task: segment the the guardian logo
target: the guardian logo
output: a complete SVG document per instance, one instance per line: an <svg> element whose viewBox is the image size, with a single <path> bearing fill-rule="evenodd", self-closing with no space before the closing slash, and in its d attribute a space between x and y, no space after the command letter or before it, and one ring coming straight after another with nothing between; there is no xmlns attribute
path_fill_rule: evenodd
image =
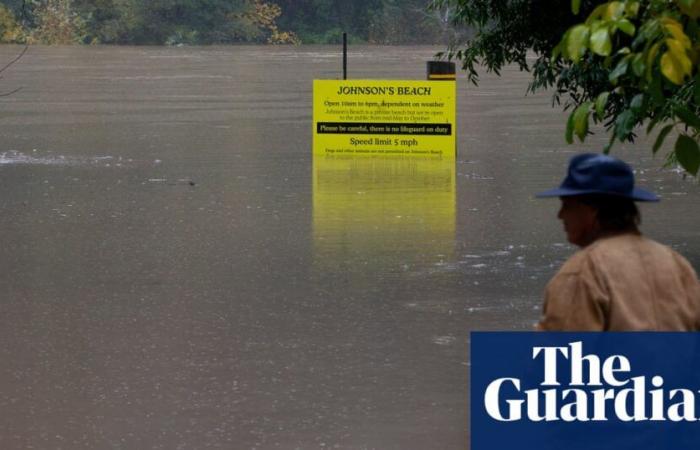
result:
<svg viewBox="0 0 700 450"><path fill-rule="evenodd" d="M700 439L700 333L633 332L629 333L471 332L470 337L470 437L472 450L516 449L524 450L699 450Z"/></svg>
<svg viewBox="0 0 700 450"><path fill-rule="evenodd" d="M527 420L535 422L601 422L617 420L627 422L697 422L696 408L699 391L697 386L665 386L664 378L658 374L634 375L631 361L621 353L602 358L594 354L584 354L583 342L577 341L564 346L532 346L532 359L542 368L539 386L526 390L521 379L513 377L495 378L487 384L483 397L483 405L489 417L500 422L514 422Z"/></svg>

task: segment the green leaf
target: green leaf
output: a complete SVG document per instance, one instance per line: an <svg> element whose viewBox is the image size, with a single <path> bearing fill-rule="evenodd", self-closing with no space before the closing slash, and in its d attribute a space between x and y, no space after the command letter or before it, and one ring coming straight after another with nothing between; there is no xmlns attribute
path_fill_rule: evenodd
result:
<svg viewBox="0 0 700 450"><path fill-rule="evenodd" d="M565 33L563 40L558 45L553 48L552 53L552 57L551 55L552 60L557 60L562 54L562 42L566 42L567 36Z"/></svg>
<svg viewBox="0 0 700 450"><path fill-rule="evenodd" d="M630 109L636 113L640 112L643 106L644 100L644 95L642 94L637 94L637 95L633 97L630 103Z"/></svg>
<svg viewBox="0 0 700 450"><path fill-rule="evenodd" d="M625 3L625 11L628 16L632 17L636 17L639 11L640 6L639 2L629 2L629 1Z"/></svg>
<svg viewBox="0 0 700 450"><path fill-rule="evenodd" d="M590 14L585 23L589 25L595 21L600 19L604 15L607 8L607 3L603 3L605 4L598 5Z"/></svg>
<svg viewBox="0 0 700 450"><path fill-rule="evenodd" d="M630 36L634 35L636 30L635 26L628 20L626 19L622 19L618 21L617 20L616 25L621 31Z"/></svg>
<svg viewBox="0 0 700 450"><path fill-rule="evenodd" d="M588 131L589 116L591 111L591 107L593 106L593 102L585 102L579 106L575 110L572 115L573 119L573 128L574 133L579 139L582 143L584 141Z"/></svg>
<svg viewBox="0 0 700 450"><path fill-rule="evenodd" d="M689 36L694 36L697 41L697 36L699 36L700 34L700 24L696 21L689 21L686 25L686 34ZM700 2L697 2L697 6L700 7Z"/></svg>
<svg viewBox="0 0 700 450"><path fill-rule="evenodd" d="M606 8L603 17L607 20L617 20L621 18L625 11L625 3L618 1L607 2Z"/></svg>
<svg viewBox="0 0 700 450"><path fill-rule="evenodd" d="M605 154L609 154L614 144L615 140L615 135L613 134L611 134L608 144L605 145L603 149L603 153Z"/></svg>
<svg viewBox="0 0 700 450"><path fill-rule="evenodd" d="M598 95L595 101L595 109L598 120L602 120L604 118L605 108L610 92L606 91Z"/></svg>
<svg viewBox="0 0 700 450"><path fill-rule="evenodd" d="M696 104L700 104L700 73L698 73L695 77L694 93L693 94L694 100Z"/></svg>
<svg viewBox="0 0 700 450"><path fill-rule="evenodd" d="M619 55L627 55L631 53L631 51L629 47L624 47L619 50L618 50L616 54Z"/></svg>
<svg viewBox="0 0 700 450"><path fill-rule="evenodd" d="M682 133L678 138L675 145L675 152L678 162L684 170L694 176L697 175L698 171L700 168L700 148L696 140Z"/></svg>
<svg viewBox="0 0 700 450"><path fill-rule="evenodd" d="M571 4L572 12L575 16L576 15L579 13L581 4L581 0L572 0Z"/></svg>
<svg viewBox="0 0 700 450"><path fill-rule="evenodd" d="M653 154L656 154L662 145L667 136L673 128L675 126L672 124L665 126L659 133L652 148Z"/></svg>
<svg viewBox="0 0 700 450"><path fill-rule="evenodd" d="M632 59L632 70L635 76L642 77L644 74L645 69L644 56L642 53L637 53Z"/></svg>
<svg viewBox="0 0 700 450"><path fill-rule="evenodd" d="M655 60L657 56L661 43L656 43L651 47L647 53L646 62L646 77L648 82L652 82L652 69L654 66Z"/></svg>
<svg viewBox="0 0 700 450"><path fill-rule="evenodd" d="M567 33L566 52L567 56L572 60L578 62L585 53L588 47L590 34L590 30L588 26L584 25L577 25L569 30Z"/></svg>
<svg viewBox="0 0 700 450"><path fill-rule="evenodd" d="M595 31L590 37L590 49L595 53L602 56L609 56L612 49L612 44L609 29L604 27Z"/></svg>
<svg viewBox="0 0 700 450"><path fill-rule="evenodd" d="M651 95L651 99L653 103L657 106L664 105L667 100L665 96L663 91L662 78L660 74L656 73L655 72L650 82L648 90Z"/></svg>
<svg viewBox="0 0 700 450"><path fill-rule="evenodd" d="M689 125L696 129L696 130L700 130L700 118L686 107L682 105L680 105L675 108L675 112L676 116L680 118L684 123Z"/></svg>
<svg viewBox="0 0 700 450"><path fill-rule="evenodd" d="M572 112L569 116L567 123L565 135L565 139L568 145L573 143L574 122L573 117L574 119L574 112Z"/></svg>
<svg viewBox="0 0 700 450"><path fill-rule="evenodd" d="M677 158L675 151L675 150L668 153L665 161L663 167L666 169L672 169L679 165Z"/></svg>
<svg viewBox="0 0 700 450"><path fill-rule="evenodd" d="M614 134L620 141L624 141L629 136L633 129L636 122L636 116L632 110L628 109L619 114L616 119L614 129Z"/></svg>
<svg viewBox="0 0 700 450"><path fill-rule="evenodd" d="M617 82L617 79L626 73L628 68L629 64L630 55L627 55L621 60L609 75L609 81L614 84Z"/></svg>

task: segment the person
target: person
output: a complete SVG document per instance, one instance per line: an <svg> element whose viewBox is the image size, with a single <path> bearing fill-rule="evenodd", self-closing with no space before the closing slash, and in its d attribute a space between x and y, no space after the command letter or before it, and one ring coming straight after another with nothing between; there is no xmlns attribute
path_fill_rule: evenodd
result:
<svg viewBox="0 0 700 450"><path fill-rule="evenodd" d="M536 197L558 197L562 200L558 216L562 222L569 242L582 248L567 260L546 287L542 316L536 328L545 331L700 331L700 286L695 271L686 259L668 247L645 237L639 232L640 215L635 202L655 202L660 200L655 194L635 187L632 169L623 161L606 155L585 153L574 156L570 161L567 176L558 188L540 193Z"/></svg>

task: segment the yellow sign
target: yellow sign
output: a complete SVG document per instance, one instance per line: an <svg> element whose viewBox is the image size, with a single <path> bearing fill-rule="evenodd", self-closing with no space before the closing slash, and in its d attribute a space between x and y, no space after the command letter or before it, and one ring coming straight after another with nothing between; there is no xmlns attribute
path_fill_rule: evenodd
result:
<svg viewBox="0 0 700 450"><path fill-rule="evenodd" d="M341 155L402 156L426 156L454 159L456 146L456 83L451 81L349 80L314 80L313 137L313 151L315 156Z"/></svg>
<svg viewBox="0 0 700 450"><path fill-rule="evenodd" d="M313 225L315 266L328 271L346 271L348 266L359 266L359 258L373 276L403 265L430 264L453 258L456 223L455 161L442 158L422 158L399 156L368 157L340 156L314 157L313 184Z"/></svg>

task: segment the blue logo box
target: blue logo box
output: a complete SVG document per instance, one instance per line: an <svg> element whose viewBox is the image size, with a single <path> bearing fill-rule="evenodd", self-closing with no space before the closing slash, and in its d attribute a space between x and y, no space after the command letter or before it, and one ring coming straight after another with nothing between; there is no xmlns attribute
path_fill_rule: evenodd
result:
<svg viewBox="0 0 700 450"><path fill-rule="evenodd" d="M671 450L700 449L700 333L594 333L472 332L471 337L471 450L584 450L626 450Z"/></svg>

